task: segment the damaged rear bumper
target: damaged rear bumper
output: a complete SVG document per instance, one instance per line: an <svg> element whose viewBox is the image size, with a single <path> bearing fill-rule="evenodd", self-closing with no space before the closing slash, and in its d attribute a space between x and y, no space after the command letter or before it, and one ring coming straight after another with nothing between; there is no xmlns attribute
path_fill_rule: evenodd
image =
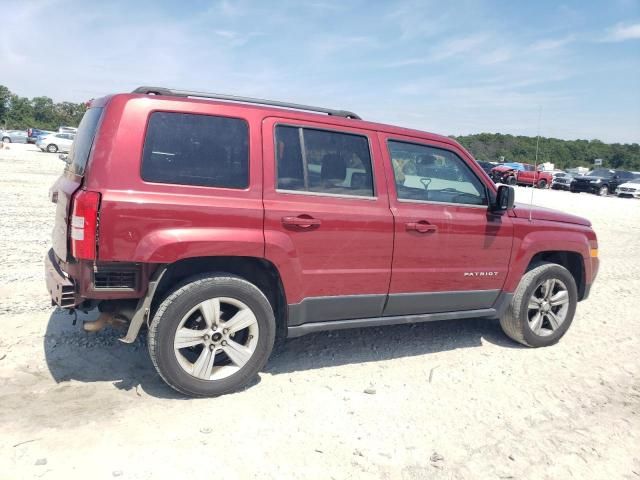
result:
<svg viewBox="0 0 640 480"><path fill-rule="evenodd" d="M51 248L45 257L45 271L46 285L52 301L52 305L57 305L63 308L73 308L78 304L80 299L76 295L76 289L73 281L61 267L59 262L53 250Z"/></svg>

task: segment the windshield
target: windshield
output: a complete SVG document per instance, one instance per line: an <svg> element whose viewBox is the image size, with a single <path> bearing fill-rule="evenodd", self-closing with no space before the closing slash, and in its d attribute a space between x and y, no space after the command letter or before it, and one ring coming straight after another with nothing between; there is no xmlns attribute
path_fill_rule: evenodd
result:
<svg viewBox="0 0 640 480"><path fill-rule="evenodd" d="M628 182L626 183L640 184L640 178L636 178L636 179L631 180Z"/></svg>
<svg viewBox="0 0 640 480"><path fill-rule="evenodd" d="M79 175L83 175L88 158L103 108L99 107L87 109L81 121L69 154L67 170Z"/></svg>
<svg viewBox="0 0 640 480"><path fill-rule="evenodd" d="M613 171L608 169L600 168L602 169L595 169L588 173L588 175L593 176L610 177L613 173Z"/></svg>

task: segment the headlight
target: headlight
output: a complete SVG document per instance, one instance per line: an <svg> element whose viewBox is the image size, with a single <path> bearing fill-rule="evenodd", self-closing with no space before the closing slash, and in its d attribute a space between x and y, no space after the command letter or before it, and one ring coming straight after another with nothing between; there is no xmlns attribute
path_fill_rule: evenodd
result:
<svg viewBox="0 0 640 480"><path fill-rule="evenodd" d="M600 179L596 179L598 180L591 180L590 183L600 183L603 181Z"/></svg>

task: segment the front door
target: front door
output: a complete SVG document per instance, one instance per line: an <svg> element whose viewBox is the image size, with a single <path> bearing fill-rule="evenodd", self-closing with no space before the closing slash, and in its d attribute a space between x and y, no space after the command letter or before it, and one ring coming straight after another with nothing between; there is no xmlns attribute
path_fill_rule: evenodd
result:
<svg viewBox="0 0 640 480"><path fill-rule="evenodd" d="M321 124L284 118L267 118L263 123L264 155L264 177L263 194L265 214L265 255L278 269L282 277L289 307L289 325L316 322L374 317L381 316L389 286L393 243L393 217L389 208L382 162L376 133L354 128L331 128Z"/></svg>
<svg viewBox="0 0 640 480"><path fill-rule="evenodd" d="M479 166L462 150L451 144L395 135L379 134L387 174L391 209L395 219L394 249L389 297L384 315L401 315L484 309L492 307L506 279L512 246L512 223L508 215L494 215L488 211L489 186L484 184Z"/></svg>

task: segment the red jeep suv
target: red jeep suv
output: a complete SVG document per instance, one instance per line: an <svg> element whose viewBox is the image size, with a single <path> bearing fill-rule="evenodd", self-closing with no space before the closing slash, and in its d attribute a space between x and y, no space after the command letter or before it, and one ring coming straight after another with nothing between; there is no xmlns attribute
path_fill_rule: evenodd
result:
<svg viewBox="0 0 640 480"><path fill-rule="evenodd" d="M190 396L211 396L231 392L247 384L266 363L276 339L325 330L466 318L498 318L508 337L533 348L553 344L563 336L571 324L578 301L586 299L598 269L596 236L586 219L550 210L515 206L513 188L495 185L466 150L448 137L364 121L351 112L265 100L141 86L131 94L118 94L93 101L81 122L65 171L50 191L57 208L52 248L46 258L46 283L54 304L63 308L101 311L98 322L118 321L129 325L123 342L133 342L144 324L148 327L148 350L158 372L171 387Z"/></svg>

